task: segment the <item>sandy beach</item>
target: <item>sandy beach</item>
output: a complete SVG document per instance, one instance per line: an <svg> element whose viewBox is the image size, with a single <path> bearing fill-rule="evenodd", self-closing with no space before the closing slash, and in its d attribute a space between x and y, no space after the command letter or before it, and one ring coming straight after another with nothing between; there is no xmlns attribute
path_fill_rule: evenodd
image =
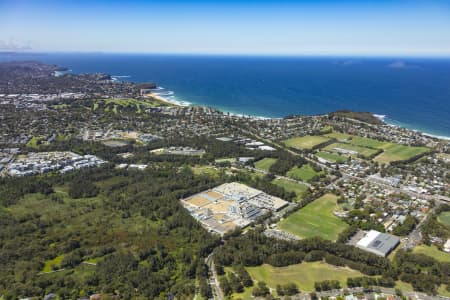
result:
<svg viewBox="0 0 450 300"><path fill-rule="evenodd" d="M152 98L156 100L171 106L181 106L179 107L185 106L189 106L189 104L185 104L181 102L174 100L170 100L157 94L151 93L146 95L147 97Z"/></svg>

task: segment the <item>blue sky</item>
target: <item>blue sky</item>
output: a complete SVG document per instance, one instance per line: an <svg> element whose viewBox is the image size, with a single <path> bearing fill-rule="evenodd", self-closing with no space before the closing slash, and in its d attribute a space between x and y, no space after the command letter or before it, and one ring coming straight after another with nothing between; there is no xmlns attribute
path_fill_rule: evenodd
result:
<svg viewBox="0 0 450 300"><path fill-rule="evenodd" d="M223 1L130 1L81 0L75 1L53 0L0 0L0 48L12 49L30 46L35 51L94 51L117 52L241 54L286 55L341 55L450 56L450 0L397 1L344 1L319 0L313 1L242 1L233 0Z"/></svg>

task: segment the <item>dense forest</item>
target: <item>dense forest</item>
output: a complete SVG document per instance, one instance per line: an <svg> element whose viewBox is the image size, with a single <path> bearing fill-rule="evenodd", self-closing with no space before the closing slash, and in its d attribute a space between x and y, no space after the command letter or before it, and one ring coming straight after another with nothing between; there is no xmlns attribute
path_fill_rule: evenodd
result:
<svg viewBox="0 0 450 300"><path fill-rule="evenodd" d="M205 231L180 205L178 199L185 196L219 184L220 180L205 176L194 176L189 168L172 166L142 171L123 171L108 166L63 176L51 176L36 178L18 178L0 179L0 271L0 293L7 299L29 296L43 296L51 292L67 299L98 293L120 294L121 298L166 299L170 293L178 299L193 299L196 282L205 280L206 270L204 259L221 240Z"/></svg>

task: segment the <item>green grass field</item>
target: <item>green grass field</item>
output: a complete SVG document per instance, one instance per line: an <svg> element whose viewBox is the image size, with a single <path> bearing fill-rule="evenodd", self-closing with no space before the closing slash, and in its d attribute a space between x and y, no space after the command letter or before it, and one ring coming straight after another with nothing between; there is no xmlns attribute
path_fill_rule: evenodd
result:
<svg viewBox="0 0 450 300"><path fill-rule="evenodd" d="M150 107L167 106L167 104L156 100L139 100L130 98L124 99L109 99L99 99L94 101L93 108L94 111L98 109L103 104L105 112L111 112L118 113L118 110L122 108L134 108L137 113L141 113L144 108Z"/></svg>
<svg viewBox="0 0 450 300"><path fill-rule="evenodd" d="M317 172L316 172L310 164L306 164L299 168L297 166L293 167L290 171L287 172L287 176L297 180L301 180L307 182L308 182L317 175L319 175L323 174L323 171Z"/></svg>
<svg viewBox="0 0 450 300"><path fill-rule="evenodd" d="M327 160L331 162L337 163L341 163L346 161L347 159L346 157L340 156L340 155L327 152L320 151L315 154L318 157L320 157Z"/></svg>
<svg viewBox="0 0 450 300"><path fill-rule="evenodd" d="M438 221L447 226L450 227L450 211L446 211L448 212L442 212L438 217Z"/></svg>
<svg viewBox="0 0 450 300"><path fill-rule="evenodd" d="M301 291L314 291L314 284L316 281L333 280L338 280L341 284L341 286L346 287L346 279L349 277L353 277L364 276L359 272L348 268L340 267L336 267L323 262L302 262L304 263L283 267L273 267L266 264L256 267L248 267L247 269L252 278L256 281L263 281L267 283L268 287L275 289L277 284L285 284L291 282L296 283Z"/></svg>
<svg viewBox="0 0 450 300"><path fill-rule="evenodd" d="M329 138L322 136L305 136L301 137L296 137L288 139L282 142L288 147L291 147L297 149L311 149L316 146L320 144L324 143L330 140Z"/></svg>
<svg viewBox="0 0 450 300"><path fill-rule="evenodd" d="M277 160L278 159L272 158L264 158L254 163L255 167L255 168L266 171L268 172L270 168Z"/></svg>
<svg viewBox="0 0 450 300"><path fill-rule="evenodd" d="M333 212L337 204L337 196L331 194L327 194L315 200L298 211L290 215L285 219L278 223L278 227L281 229L296 235L302 238L308 238L316 236L335 241L341 231L349 226L333 214Z"/></svg>
<svg viewBox="0 0 450 300"><path fill-rule="evenodd" d="M444 262L450 262L450 253L448 253L441 251L435 246L419 245L414 248L413 252L416 253L421 253L434 258L439 261Z"/></svg>
<svg viewBox="0 0 450 300"><path fill-rule="evenodd" d="M276 179L271 182L273 183L284 188L285 190L289 192L293 192L297 194L297 199L301 199L304 194L308 189L306 185L291 181L283 179Z"/></svg>
<svg viewBox="0 0 450 300"><path fill-rule="evenodd" d="M350 136L353 137L349 140L349 144L350 143L357 146L373 148L381 148L387 144L389 144L387 142L379 141L374 139L356 136Z"/></svg>
<svg viewBox="0 0 450 300"><path fill-rule="evenodd" d="M386 143L383 147L384 152L377 156L374 160L380 163L387 163L395 161L406 160L411 158L417 155L425 153L430 151L430 149L425 147L416 147L390 143Z"/></svg>
<svg viewBox="0 0 450 300"><path fill-rule="evenodd" d="M353 136L344 133L334 132L333 132L329 134L326 134L327 137L334 138L338 140L339 141L346 141Z"/></svg>
<svg viewBox="0 0 450 300"><path fill-rule="evenodd" d="M216 159L215 162L221 164L219 163L223 163L227 162L232 163L236 162L237 159L235 158L219 158L221 159Z"/></svg>
<svg viewBox="0 0 450 300"><path fill-rule="evenodd" d="M336 152L338 151L334 148L339 148L348 150L355 151L359 154L365 157L370 157L370 156L375 154L378 150L373 149L355 145L343 143L334 143L330 145L329 145L322 150L324 150L332 152Z"/></svg>

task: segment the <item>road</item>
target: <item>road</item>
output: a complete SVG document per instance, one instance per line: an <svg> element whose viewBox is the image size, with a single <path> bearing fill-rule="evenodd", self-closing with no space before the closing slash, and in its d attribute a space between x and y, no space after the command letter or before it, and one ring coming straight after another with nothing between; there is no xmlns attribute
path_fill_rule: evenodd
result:
<svg viewBox="0 0 450 300"><path fill-rule="evenodd" d="M209 270L209 274L208 283L212 292L213 296L213 299L218 300L224 300L225 298L220 287L220 286L214 263L213 254L212 252L205 260L205 264L207 265Z"/></svg>

